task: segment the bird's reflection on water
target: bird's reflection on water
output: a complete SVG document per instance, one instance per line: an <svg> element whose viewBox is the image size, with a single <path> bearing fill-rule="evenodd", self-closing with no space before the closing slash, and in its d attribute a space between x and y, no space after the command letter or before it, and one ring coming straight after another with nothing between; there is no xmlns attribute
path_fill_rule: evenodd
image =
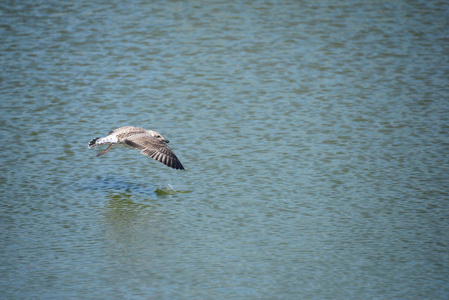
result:
<svg viewBox="0 0 449 300"><path fill-rule="evenodd" d="M97 176L96 181L87 185L87 188L98 190L103 190L107 191L116 196L119 195L138 195L147 197L154 198L158 196L171 195L179 193L189 193L192 191L186 191L176 190L173 185L167 182L163 185L158 187L148 183L130 181L129 179L125 179L119 176L107 175L109 176Z"/></svg>

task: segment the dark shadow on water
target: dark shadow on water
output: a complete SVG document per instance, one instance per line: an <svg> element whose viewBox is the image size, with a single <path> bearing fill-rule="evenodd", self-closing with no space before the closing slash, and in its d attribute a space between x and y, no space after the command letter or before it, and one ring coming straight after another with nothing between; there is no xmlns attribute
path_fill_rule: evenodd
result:
<svg viewBox="0 0 449 300"><path fill-rule="evenodd" d="M155 196L153 197L161 196L172 195L180 193L189 193L192 191L181 191L177 190L170 184L166 182L165 186L159 187L149 184L137 182L132 181L119 176L107 175L109 176L97 176L95 180L81 184L83 188L108 191L117 197L117 195L121 195L124 199L139 195L141 196L150 197Z"/></svg>
<svg viewBox="0 0 449 300"><path fill-rule="evenodd" d="M175 190L172 185L168 184L167 185L166 187L158 188L155 191L156 194L160 196L169 195L171 195L179 193L189 193L192 191L183 191Z"/></svg>

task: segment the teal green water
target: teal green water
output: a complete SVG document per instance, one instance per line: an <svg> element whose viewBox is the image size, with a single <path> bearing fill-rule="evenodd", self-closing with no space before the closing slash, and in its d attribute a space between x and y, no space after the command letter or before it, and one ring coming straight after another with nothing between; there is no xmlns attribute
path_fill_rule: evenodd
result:
<svg viewBox="0 0 449 300"><path fill-rule="evenodd" d="M344 1L239 1L231 3L215 1L131 1L12 1L0 4L1 101L0 134L0 297L4 299L449 299L449 38L449 4L436 1ZM175 171L130 149L117 147L99 158L86 146L90 140L124 124L160 131L188 171Z"/></svg>

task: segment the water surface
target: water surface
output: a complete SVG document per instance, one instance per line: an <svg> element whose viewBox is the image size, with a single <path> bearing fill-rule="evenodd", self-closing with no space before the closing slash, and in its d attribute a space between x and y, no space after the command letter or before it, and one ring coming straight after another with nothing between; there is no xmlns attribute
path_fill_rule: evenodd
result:
<svg viewBox="0 0 449 300"><path fill-rule="evenodd" d="M0 295L6 299L90 298L119 299L279 299L447 299L449 295L449 190L449 115L448 4L436 1L370 1L340 1L240 1L233 3L214 1L93 1L25 1L0 4L1 99L0 188L1 192ZM175 171L130 149L117 147L99 158L86 146L90 140L124 124L158 130L167 140L188 171Z"/></svg>

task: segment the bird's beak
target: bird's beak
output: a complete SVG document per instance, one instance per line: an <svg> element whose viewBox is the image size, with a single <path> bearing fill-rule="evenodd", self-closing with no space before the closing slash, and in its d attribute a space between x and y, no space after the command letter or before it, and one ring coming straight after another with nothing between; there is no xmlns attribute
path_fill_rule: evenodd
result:
<svg viewBox="0 0 449 300"><path fill-rule="evenodd" d="M166 139L162 140L166 143L169 143L169 140Z"/></svg>

